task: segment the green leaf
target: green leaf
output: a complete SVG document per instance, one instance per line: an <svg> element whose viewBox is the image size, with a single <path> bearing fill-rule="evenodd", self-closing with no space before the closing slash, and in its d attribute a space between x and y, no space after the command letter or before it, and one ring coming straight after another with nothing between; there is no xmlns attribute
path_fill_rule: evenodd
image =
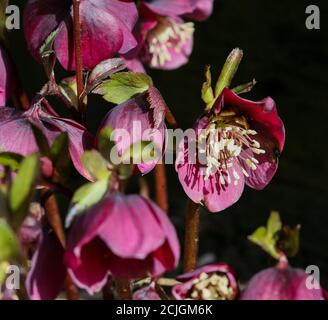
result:
<svg viewBox="0 0 328 320"><path fill-rule="evenodd" d="M149 87L153 85L152 79L147 75L142 73L124 72L113 74L109 80L105 81L92 92L103 95L103 98L108 101L117 104L119 104L128 100L139 94L143 93L147 91Z"/></svg>
<svg viewBox="0 0 328 320"><path fill-rule="evenodd" d="M82 161L84 166L95 180L99 180L108 178L110 174L110 172L108 169L108 163L102 156L99 152L95 150L90 150L92 151L86 151L82 156Z"/></svg>
<svg viewBox="0 0 328 320"><path fill-rule="evenodd" d="M47 77L50 79L54 79L54 69L56 61L56 56L53 47L54 42L59 31L59 28L57 28L46 38L44 44L40 47L39 51Z"/></svg>
<svg viewBox="0 0 328 320"><path fill-rule="evenodd" d="M18 247L19 248L16 236L14 232L8 224L4 218L0 218L0 263L5 262L17 255L19 251Z"/></svg>
<svg viewBox="0 0 328 320"><path fill-rule="evenodd" d="M121 162L124 164L141 164L141 163L150 161L155 160L159 157L159 151L156 145L151 141L138 141L130 146L123 154L121 158Z"/></svg>
<svg viewBox="0 0 328 320"><path fill-rule="evenodd" d="M24 158L20 155L15 153L9 152L1 152L0 155L0 165L6 166L10 168L12 171L16 171L20 166L21 162L23 159Z"/></svg>
<svg viewBox="0 0 328 320"><path fill-rule="evenodd" d="M53 143L51 147L50 153L50 157L54 166L54 173L52 178L54 182L66 182L69 176L70 166L69 146L69 142L68 133L64 132L57 136Z"/></svg>
<svg viewBox="0 0 328 320"><path fill-rule="evenodd" d="M278 246L287 256L292 257L296 256L299 250L300 244L300 231L301 227L302 226L298 225L293 228L292 228L288 226L284 226L282 231L280 232Z"/></svg>
<svg viewBox="0 0 328 320"><path fill-rule="evenodd" d="M282 256L277 245L279 240L278 233L282 229L282 225L279 213L274 211L271 214L268 220L266 227L262 226L257 229L253 234L249 236L249 240L261 247L265 251L271 255L274 258L278 260Z"/></svg>
<svg viewBox="0 0 328 320"><path fill-rule="evenodd" d="M62 80L59 85L59 88L62 94L72 106L76 109L78 109L78 105L77 88L76 77L74 76L70 77L69 77Z"/></svg>
<svg viewBox="0 0 328 320"><path fill-rule="evenodd" d="M243 51L238 48L235 48L230 54L227 59L224 65L216 85L215 90L215 98L219 97L223 91L225 87L229 87L236 72L237 72L238 68L243 56Z"/></svg>
<svg viewBox="0 0 328 320"><path fill-rule="evenodd" d="M98 138L98 149L103 157L108 161L110 161L110 156L112 148L115 146L115 142L111 140L113 131L113 129L109 126L105 127L100 131Z"/></svg>
<svg viewBox="0 0 328 320"><path fill-rule="evenodd" d="M282 228L282 224L279 212L275 211L272 211L269 218L267 222L267 229L268 235L276 235L278 231L280 231Z"/></svg>
<svg viewBox="0 0 328 320"><path fill-rule="evenodd" d="M72 222L75 216L80 214L84 212L88 208L98 203L103 197L106 193L108 189L108 179L103 179L95 182L86 184L79 188L75 193L72 199L72 204L68 214L66 218L65 225L68 228Z"/></svg>
<svg viewBox="0 0 328 320"><path fill-rule="evenodd" d="M50 157L50 147L48 141L46 137L43 133L40 128L39 128L34 124L30 122L30 125L32 129L34 136L40 152L42 156Z"/></svg>
<svg viewBox="0 0 328 320"><path fill-rule="evenodd" d="M12 184L9 191L9 204L10 210L13 216L14 225L16 229L19 227L28 212L30 203L33 197L35 192L35 188L39 174L39 154L33 154L26 157L23 161L15 179Z"/></svg>
<svg viewBox="0 0 328 320"><path fill-rule="evenodd" d="M214 95L212 87L212 78L211 74L210 67L211 66L207 65L205 71L205 80L202 87L202 99L206 104L207 105L212 103L214 99Z"/></svg>
<svg viewBox="0 0 328 320"><path fill-rule="evenodd" d="M245 93L250 92L256 84L257 83L255 79L252 80L252 81L245 84L240 85L232 89L233 92L238 95Z"/></svg>
<svg viewBox="0 0 328 320"><path fill-rule="evenodd" d="M124 61L120 58L110 58L99 63L91 72L88 78L87 82L87 86L86 90L88 94L90 92L94 89L105 79L112 75L113 74L126 68Z"/></svg>

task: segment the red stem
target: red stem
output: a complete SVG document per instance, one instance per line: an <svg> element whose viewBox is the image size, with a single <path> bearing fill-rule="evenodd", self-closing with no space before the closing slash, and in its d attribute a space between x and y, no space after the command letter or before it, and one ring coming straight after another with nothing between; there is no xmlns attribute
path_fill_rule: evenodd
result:
<svg viewBox="0 0 328 320"><path fill-rule="evenodd" d="M184 258L184 272L188 272L192 271L196 268L197 264L199 243L199 219L200 221L199 212L199 205L193 202L192 200L188 199L187 211L185 225L185 235Z"/></svg>
<svg viewBox="0 0 328 320"><path fill-rule="evenodd" d="M155 174L156 194L156 202L161 209L165 212L167 213L168 211L168 200L167 187L166 168L164 163L158 163L155 168Z"/></svg>
<svg viewBox="0 0 328 320"><path fill-rule="evenodd" d="M45 197L44 206L47 219L51 227L54 231L60 242L65 249L66 243L65 233L64 231L60 215L56 198L53 194L49 195L45 190L41 192ZM67 275L65 283L66 295L69 300L78 300L79 298L78 291L72 280L68 274Z"/></svg>
<svg viewBox="0 0 328 320"><path fill-rule="evenodd" d="M83 93L84 89L83 78L83 69L81 49L81 36L80 13L80 0L73 0L73 31L74 41L75 53L76 75L77 86L78 104L79 110L83 123L85 120L85 107L83 101Z"/></svg>

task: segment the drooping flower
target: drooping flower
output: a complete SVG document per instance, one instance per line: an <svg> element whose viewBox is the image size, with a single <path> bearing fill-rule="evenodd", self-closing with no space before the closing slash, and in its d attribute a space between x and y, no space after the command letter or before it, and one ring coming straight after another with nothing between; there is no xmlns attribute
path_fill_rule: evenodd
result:
<svg viewBox="0 0 328 320"><path fill-rule="evenodd" d="M26 289L30 299L33 300L51 300L55 299L63 288L67 272L66 268L63 261L64 249L62 245L53 231L45 227L39 238L38 243L38 247L32 258L31 266L26 279Z"/></svg>
<svg viewBox="0 0 328 320"><path fill-rule="evenodd" d="M12 108L4 107L0 108L0 151L13 152L23 155L27 155L37 151L38 149L30 123L38 127L48 140L50 145L58 135L66 131L69 139L69 150L73 164L80 174L91 180L90 176L84 167L81 162L81 156L85 150L91 148L93 144L93 138L89 132L84 127L73 120L62 118L51 108L46 99L42 98L35 103L28 110L24 112Z"/></svg>
<svg viewBox="0 0 328 320"><path fill-rule="evenodd" d="M125 196L121 194L115 193L108 195L100 202L75 218L68 239L67 249L65 255L65 260L72 278L78 286L85 289L91 294L100 290L106 282L109 275L125 278L136 278L146 276L158 276L166 271L172 270L177 264L179 257L179 243L174 228L165 214L159 207L149 200L137 195L131 195Z"/></svg>
<svg viewBox="0 0 328 320"><path fill-rule="evenodd" d="M83 69L91 69L103 60L111 58L119 53L123 54L128 52L138 44L131 32L137 20L138 14L134 1L124 0L81 0L80 5L81 34ZM24 29L28 47L30 51L36 60L40 61L39 49L51 33L58 29L58 33L54 42L54 48L57 58L65 69L75 70L75 53L73 37L73 18L72 1L64 0L28 0L24 12Z"/></svg>
<svg viewBox="0 0 328 320"><path fill-rule="evenodd" d="M151 2L141 1L139 8L140 16L140 21L135 29L136 37L139 43L138 47L124 56L127 65L132 71L141 72L144 70L142 64L144 63L155 69L164 69L169 70L178 68L187 63L193 47L193 42L194 24L191 22L184 22L183 17L198 21L206 20L211 14L213 7L213 0L186 0L182 1L168 0L156 0Z"/></svg>
<svg viewBox="0 0 328 320"><path fill-rule="evenodd" d="M219 263L217 264L212 264L204 266L192 272L181 275L176 279L182 282L181 284L175 285L172 289L173 296L178 300L184 300L188 299L199 300L236 300L239 294L239 287L238 282L236 279L235 272L231 266L223 263Z"/></svg>
<svg viewBox="0 0 328 320"><path fill-rule="evenodd" d="M129 100L115 107L109 111L100 127L99 132L105 127L110 126L115 131L112 137L116 144L117 151L120 156L132 145L140 141L152 141L157 150L157 153L154 159L146 159L137 164L137 167L140 172L144 174L152 170L161 158L166 148L165 137L166 126L165 123L165 115L166 105L160 93L156 88L151 86L145 93Z"/></svg>
<svg viewBox="0 0 328 320"><path fill-rule="evenodd" d="M307 274L304 270L297 268L292 268L285 261L284 263L280 262L276 267L266 269L261 271L252 277L244 291L242 293L241 300L324 300L325 294L316 279L311 275Z"/></svg>
<svg viewBox="0 0 328 320"><path fill-rule="evenodd" d="M195 125L195 134L188 137L180 143L176 164L179 179L187 195L196 203L203 203L210 212L217 212L223 210L238 201L243 191L245 182L249 187L259 190L264 188L272 179L277 169L279 156L283 149L285 140L285 134L283 122L278 115L275 103L270 97L258 102L255 102L241 98L230 90L226 88L216 102L213 108L198 120ZM188 148L189 143L193 143L196 148Z"/></svg>
<svg viewBox="0 0 328 320"><path fill-rule="evenodd" d="M10 97L13 92L14 88L15 90L16 83L14 79L14 72L12 64L4 48L0 45L0 107L5 105L6 102Z"/></svg>

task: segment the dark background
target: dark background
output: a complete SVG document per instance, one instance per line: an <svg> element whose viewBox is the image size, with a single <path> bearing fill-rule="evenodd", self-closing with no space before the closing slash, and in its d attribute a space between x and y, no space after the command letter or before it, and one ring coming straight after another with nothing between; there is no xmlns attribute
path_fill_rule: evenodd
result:
<svg viewBox="0 0 328 320"><path fill-rule="evenodd" d="M251 275L273 263L267 255L247 240L247 236L260 225L265 223L272 208L279 211L285 223L292 225L301 224L301 248L297 257L291 260L292 265L304 268L310 264L319 265L321 272L321 283L328 288L328 185L327 143L328 99L327 63L328 55L327 37L328 11L327 1L277 0L215 0L215 10L210 20L196 25L195 46L189 65L173 72L157 71L150 72L155 82L173 111L181 127L186 128L191 126L202 110L200 95L204 64L210 64L214 75L218 73L226 57L233 47L243 48L245 56L234 81L235 85L247 82L254 78L259 82L253 91L244 96L256 100L269 95L276 101L280 115L286 125L287 141L278 172L271 184L263 191L256 191L246 188L241 200L234 206L218 214L209 214L203 210L201 217L201 235L200 240L201 262L224 261L233 264L238 272L242 281L246 281ZM45 80L42 69L27 53L22 31L15 31L10 34L12 50L18 64L24 86L31 98L41 87ZM179 183L173 167L168 166L170 205L170 214L177 227L182 239L185 204L185 196ZM89 113L88 118L90 129L94 132L101 119L110 107L99 98L93 96L89 101ZM305 7L310 4L317 4L321 10L321 30L307 30L305 26ZM12 1L22 7L23 1ZM59 69L58 75L68 74ZM151 173L147 178L152 182Z"/></svg>

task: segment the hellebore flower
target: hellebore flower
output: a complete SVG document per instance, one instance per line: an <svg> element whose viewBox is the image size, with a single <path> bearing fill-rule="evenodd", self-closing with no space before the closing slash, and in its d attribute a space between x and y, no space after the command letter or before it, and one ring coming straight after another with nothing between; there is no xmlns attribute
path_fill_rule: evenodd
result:
<svg viewBox="0 0 328 320"><path fill-rule="evenodd" d="M38 247L32 258L31 267L26 279L26 287L30 300L51 300L55 299L63 288L65 279L67 274L67 271L63 261L64 249L54 232L45 228L39 238Z"/></svg>
<svg viewBox="0 0 328 320"><path fill-rule="evenodd" d="M188 299L199 300L235 300L239 293L239 286L235 276L235 273L232 267L226 264L220 263L216 264L212 264L204 266L192 272L177 277L177 279L183 283L174 286L172 289L173 296L178 300L184 300Z"/></svg>
<svg viewBox="0 0 328 320"><path fill-rule="evenodd" d="M83 69L91 69L103 60L111 58L119 53L124 54L136 47L137 43L131 32L137 20L138 14L137 9L133 1L109 0L81 0L80 5L81 37ZM73 37L73 18L72 1L64 0L29 0L26 5L24 13L24 29L29 49L36 60L40 61L39 50L49 35L56 30L58 30L54 43L54 48L57 58L65 69L71 70L75 70L75 53Z"/></svg>
<svg viewBox="0 0 328 320"><path fill-rule="evenodd" d="M99 132L105 127L109 126L116 131L113 136L113 140L115 141L118 154L121 156L132 145L140 141L152 141L159 154L160 155L155 154L155 159L144 159L145 161L138 164L137 165L138 170L143 174L145 174L152 170L160 159L161 159L166 147L165 138L166 131L165 116L166 104L160 93L155 87L151 86L145 93L129 100L115 107L109 111L100 127Z"/></svg>
<svg viewBox="0 0 328 320"><path fill-rule="evenodd" d="M0 151L13 152L26 156L25 155L38 151L38 149L30 123L38 127L48 140L50 145L58 135L66 131L69 139L69 150L73 164L80 174L91 180L90 176L84 167L81 162L81 156L85 150L91 148L93 143L93 139L91 135L84 127L73 120L62 118L55 112L44 98L41 99L32 105L30 109L24 112L16 110L11 108L5 107L0 108Z"/></svg>
<svg viewBox="0 0 328 320"><path fill-rule="evenodd" d="M313 276L308 274L304 270L297 268L292 268L286 263L280 263L275 267L266 269L253 276L245 289L242 293L241 300L324 300L325 294L323 290ZM308 283L311 287L307 287Z"/></svg>
<svg viewBox="0 0 328 320"><path fill-rule="evenodd" d="M283 122L278 115L275 103L270 97L258 102L243 99L226 88L216 102L212 109L197 121L194 128L194 136L190 135L180 144L176 163L179 179L187 195L196 203L203 203L210 212L217 212L223 210L238 201L243 191L245 182L249 187L259 190L264 188L272 179L277 169L279 156L283 149L285 140L285 134ZM194 144L194 154L188 146L190 142ZM197 158L190 161L192 157Z"/></svg>
<svg viewBox="0 0 328 320"><path fill-rule="evenodd" d="M194 24L191 22L186 22L181 18L185 16L190 19L201 21L207 19L212 12L213 6L213 0L186 0L182 1L170 0L156 0L149 3L142 1L139 7L140 17L140 21L135 29L136 37L139 43L138 47L124 56L127 65L131 70L142 73L143 69L142 63L146 63L152 68L169 70L178 68L187 63L193 47L193 42Z"/></svg>
<svg viewBox="0 0 328 320"><path fill-rule="evenodd" d="M159 207L149 200L137 195L131 195L125 196L121 194L115 193L108 195L100 202L75 218L68 239L65 260L72 278L78 286L85 289L91 294L100 290L106 282L109 275L121 278L137 278L145 276L158 276L167 271L171 270L177 265L179 257L179 243L174 228L166 215Z"/></svg>
<svg viewBox="0 0 328 320"><path fill-rule="evenodd" d="M9 99L15 88L16 84L14 80L14 73L12 64L4 48L0 45L0 107L5 105L5 104L8 98Z"/></svg>
<svg viewBox="0 0 328 320"><path fill-rule="evenodd" d="M145 287L139 289L133 293L133 295L132 299L135 300L161 300L161 299L156 290L155 286L155 282L151 282L151 284Z"/></svg>

